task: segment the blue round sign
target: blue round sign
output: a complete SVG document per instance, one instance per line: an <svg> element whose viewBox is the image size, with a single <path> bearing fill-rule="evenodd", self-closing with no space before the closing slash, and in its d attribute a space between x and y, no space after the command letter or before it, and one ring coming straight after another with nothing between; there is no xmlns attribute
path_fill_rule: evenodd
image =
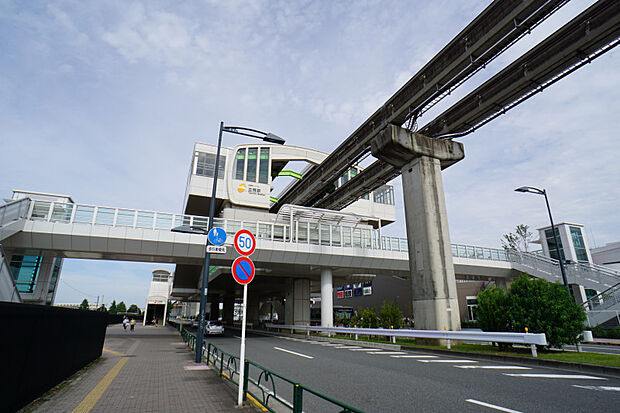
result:
<svg viewBox="0 0 620 413"><path fill-rule="evenodd" d="M226 240L227 235L224 229L214 227L210 230L208 234L208 238L209 242L213 245L220 246L224 244Z"/></svg>

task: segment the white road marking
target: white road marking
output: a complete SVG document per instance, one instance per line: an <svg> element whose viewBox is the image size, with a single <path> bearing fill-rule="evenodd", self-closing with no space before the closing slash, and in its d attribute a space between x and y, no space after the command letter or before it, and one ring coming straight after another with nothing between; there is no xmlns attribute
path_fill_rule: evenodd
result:
<svg viewBox="0 0 620 413"><path fill-rule="evenodd" d="M342 346L336 346L333 348L340 349L347 349L360 348L362 347L356 346L350 346L344 345Z"/></svg>
<svg viewBox="0 0 620 413"><path fill-rule="evenodd" d="M315 357L306 355L303 354L288 350L277 347L274 346L273 348L277 350L285 352L309 359L313 359Z"/></svg>
<svg viewBox="0 0 620 413"><path fill-rule="evenodd" d="M433 362L434 363L477 363L477 361L469 360L446 360L441 359L437 360L417 360L420 362L429 363Z"/></svg>
<svg viewBox="0 0 620 413"><path fill-rule="evenodd" d="M403 355L408 354L404 352L392 351L371 351L366 354L372 354L391 355Z"/></svg>
<svg viewBox="0 0 620 413"><path fill-rule="evenodd" d="M465 401L475 404L493 409L504 412L511 413L522 413L519 411L510 409L484 402L472 399L468 399Z"/></svg>
<svg viewBox="0 0 620 413"><path fill-rule="evenodd" d="M233 335L234 338L241 339L241 337Z"/></svg>
<svg viewBox="0 0 620 413"><path fill-rule="evenodd" d="M354 349L350 349L350 351L379 351L382 349L374 348L358 348Z"/></svg>
<svg viewBox="0 0 620 413"><path fill-rule="evenodd" d="M604 380L608 380L605 378L597 377L593 376L581 375L572 375L550 374L535 374L533 373L519 374L503 373L504 375L516 377L537 378L547 378L570 379L581 379Z"/></svg>
<svg viewBox="0 0 620 413"><path fill-rule="evenodd" d="M332 343L324 343L320 345L324 346L340 346L340 344Z"/></svg>
<svg viewBox="0 0 620 413"><path fill-rule="evenodd" d="M573 385L573 387L586 389L600 391L619 391L620 393L620 387L604 386L591 386Z"/></svg>
<svg viewBox="0 0 620 413"><path fill-rule="evenodd" d="M429 355L393 355L389 357L398 358L436 358L439 356Z"/></svg>
<svg viewBox="0 0 620 413"><path fill-rule="evenodd" d="M458 366L457 364L456 368L475 369L501 369L522 370L528 370L532 368L520 366L510 366L492 365L488 366L474 365L468 365Z"/></svg>

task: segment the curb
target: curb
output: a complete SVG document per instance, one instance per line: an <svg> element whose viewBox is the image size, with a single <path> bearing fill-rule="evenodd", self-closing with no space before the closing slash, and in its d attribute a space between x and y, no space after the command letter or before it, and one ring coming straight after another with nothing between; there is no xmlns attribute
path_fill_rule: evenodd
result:
<svg viewBox="0 0 620 413"><path fill-rule="evenodd" d="M407 346L400 347L405 350L420 352L426 352L445 355L453 355L464 356L489 360L517 363L540 367L548 367L577 372L604 375L613 378L620 378L620 368L616 367L593 365L589 364L532 358L513 356L479 353L437 349L431 349Z"/></svg>

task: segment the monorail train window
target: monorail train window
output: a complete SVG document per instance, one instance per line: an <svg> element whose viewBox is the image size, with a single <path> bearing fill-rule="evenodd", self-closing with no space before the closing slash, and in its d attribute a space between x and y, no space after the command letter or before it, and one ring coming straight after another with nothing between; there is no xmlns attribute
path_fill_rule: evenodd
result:
<svg viewBox="0 0 620 413"><path fill-rule="evenodd" d="M236 155L235 162L235 179L239 180L243 180L244 178L245 161L246 153L246 149L244 148L238 150Z"/></svg>
<svg viewBox="0 0 620 413"><path fill-rule="evenodd" d="M246 177L246 181L252 182L256 182L257 168L257 162L258 148L250 148L248 149L247 172Z"/></svg>
<svg viewBox="0 0 620 413"><path fill-rule="evenodd" d="M259 183L268 184L269 174L269 148L260 148L260 153L259 176Z"/></svg>

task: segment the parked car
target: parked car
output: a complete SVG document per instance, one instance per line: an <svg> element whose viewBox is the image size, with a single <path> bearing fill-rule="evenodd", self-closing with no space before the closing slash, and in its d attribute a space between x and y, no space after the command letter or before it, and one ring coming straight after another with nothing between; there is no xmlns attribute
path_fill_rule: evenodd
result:
<svg viewBox="0 0 620 413"><path fill-rule="evenodd" d="M212 335L216 334L220 335L224 333L224 328L221 322L219 321L207 321L205 327L205 335Z"/></svg>

